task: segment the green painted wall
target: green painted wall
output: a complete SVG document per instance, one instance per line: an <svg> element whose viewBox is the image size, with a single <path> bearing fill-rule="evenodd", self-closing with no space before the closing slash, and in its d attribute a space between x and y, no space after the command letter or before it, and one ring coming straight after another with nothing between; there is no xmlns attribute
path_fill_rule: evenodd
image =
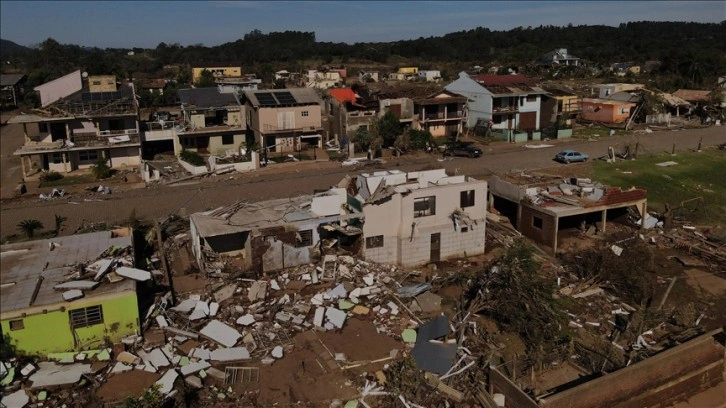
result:
<svg viewBox="0 0 726 408"><path fill-rule="evenodd" d="M45 355L56 352L75 351L98 348L104 345L106 335L114 343L119 343L122 337L139 333L137 295L131 292L118 293L115 298L97 299L81 299L65 304L66 311L60 311L57 305L52 306L53 311L31 315L21 318L3 320L0 324L4 335L8 335L18 351L35 355ZM74 335L70 327L69 311L101 304L103 315L103 323L87 327L77 328ZM10 330L10 321L22 319L24 328L17 330Z"/></svg>

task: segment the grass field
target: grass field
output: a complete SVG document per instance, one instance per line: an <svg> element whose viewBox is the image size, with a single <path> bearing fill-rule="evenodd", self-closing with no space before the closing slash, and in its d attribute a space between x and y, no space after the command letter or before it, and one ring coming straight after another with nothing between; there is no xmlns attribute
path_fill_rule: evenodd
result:
<svg viewBox="0 0 726 408"><path fill-rule="evenodd" d="M717 149L699 152L683 152L673 155L666 153L638 156L637 160L618 161L612 164L601 161L593 162L593 179L611 186L618 186L626 189L632 186L644 188L648 191L648 204L650 211L663 212L667 203L675 213L676 218L683 217L686 221L698 224L726 226L726 153ZM677 162L674 166L663 167L655 165L670 161Z"/></svg>

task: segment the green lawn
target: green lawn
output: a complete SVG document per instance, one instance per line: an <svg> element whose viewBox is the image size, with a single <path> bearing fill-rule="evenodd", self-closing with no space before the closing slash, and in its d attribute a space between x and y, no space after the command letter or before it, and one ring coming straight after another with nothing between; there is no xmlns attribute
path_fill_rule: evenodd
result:
<svg viewBox="0 0 726 408"><path fill-rule="evenodd" d="M634 186L647 189L648 194L648 205L650 210L663 212L666 202L675 212L676 217L682 216L689 222L710 225L726 225L726 185L724 173L726 169L726 153L717 150L699 152L681 152L674 155L663 153L651 155L639 155L637 160L620 161L610 164L603 161L593 161L593 179L611 186L618 186L626 189ZM660 167L655 164L674 160L678 164L668 167ZM683 204L687 200L693 200Z"/></svg>
<svg viewBox="0 0 726 408"><path fill-rule="evenodd" d="M88 174L83 174L81 175L65 176L58 180L40 183L40 188L55 187L69 185L90 183L95 181L94 175Z"/></svg>
<svg viewBox="0 0 726 408"><path fill-rule="evenodd" d="M609 136L611 129L605 127L599 126L593 126L591 127L580 127L573 129L573 137L578 138L603 137L604 138ZM630 134L633 132L617 129L615 129L615 135L618 136Z"/></svg>

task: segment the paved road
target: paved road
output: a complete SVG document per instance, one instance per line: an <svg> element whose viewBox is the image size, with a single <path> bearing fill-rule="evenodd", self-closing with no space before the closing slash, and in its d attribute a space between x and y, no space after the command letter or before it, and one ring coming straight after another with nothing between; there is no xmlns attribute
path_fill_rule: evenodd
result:
<svg viewBox="0 0 726 408"><path fill-rule="evenodd" d="M254 173L236 174L233 179L226 175L168 186L162 185L124 191L107 196L91 195L73 195L68 199L41 202L33 196L18 200L2 199L0 211L0 236L17 233L17 224L23 219L38 219L51 229L55 213L67 217L67 231L74 231L84 222L124 223L134 211L139 218L148 219L165 217L180 209L188 214L234 203L238 200L258 201L275 198L295 197L301 194L309 194L316 189L325 189L338 183L345 175L387 169L410 171L445 167L450 174L464 174L484 179L493 174L521 170L538 170L562 165L553 162L552 158L556 152L566 147L584 152L594 158L604 156L609 145L619 151L629 144L634 146L637 141L640 153L670 152L675 144L678 151L697 148L701 138L704 148L726 142L726 127L712 127L702 129L633 134L625 136L602 137L597 140L566 140L543 142L555 146L541 149L530 149L521 144L495 143L485 149L484 157L476 159L458 158L442 161L440 156L420 154L413 157L395 158L384 164L373 167L345 167L336 162L291 163L271 166ZM17 143L14 139L22 136L22 130L16 125L2 127L2 160L8 160L6 147ZM12 190L19 180L19 172L9 163L2 166L2 191ZM6 175L6 169L12 170Z"/></svg>

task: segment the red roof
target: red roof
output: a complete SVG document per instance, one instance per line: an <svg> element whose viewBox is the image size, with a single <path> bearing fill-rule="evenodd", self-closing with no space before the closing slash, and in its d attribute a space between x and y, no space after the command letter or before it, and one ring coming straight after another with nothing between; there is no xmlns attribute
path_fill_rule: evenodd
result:
<svg viewBox="0 0 726 408"><path fill-rule="evenodd" d="M339 103L350 102L356 102L356 93L352 89L348 88L338 88L329 90L329 94L336 99Z"/></svg>
<svg viewBox="0 0 726 408"><path fill-rule="evenodd" d="M675 92L672 95L683 99L689 102L704 102L708 101L709 97L710 91L706 90L696 90L684 89L680 89Z"/></svg>
<svg viewBox="0 0 726 408"><path fill-rule="evenodd" d="M493 85L510 86L520 84L530 84L531 80L523 75L496 75L484 74L473 77L478 82L482 82L486 85Z"/></svg>

